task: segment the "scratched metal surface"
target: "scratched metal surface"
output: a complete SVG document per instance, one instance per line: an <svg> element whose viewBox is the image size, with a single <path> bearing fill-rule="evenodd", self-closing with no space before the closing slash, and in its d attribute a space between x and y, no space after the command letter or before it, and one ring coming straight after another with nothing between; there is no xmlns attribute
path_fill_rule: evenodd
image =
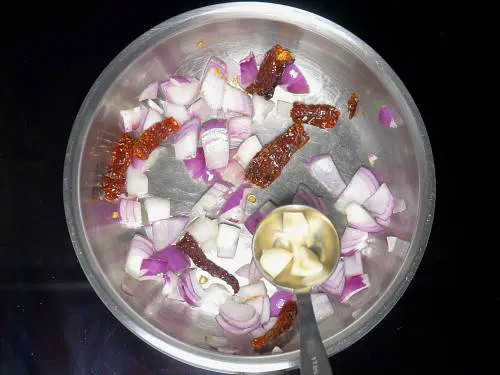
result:
<svg viewBox="0 0 500 375"><path fill-rule="evenodd" d="M294 157L278 179L268 189L257 191L258 201L263 202L269 199L279 204L290 203L298 184L305 183L319 195L328 198L328 192L306 171L304 160L320 153L330 153L344 179L348 181L361 165L368 166L368 154L378 155L374 170L381 180L386 181L395 195L407 200L408 210L397 218L394 231L403 238L412 240L417 232L419 237L407 254L388 254L384 239L374 238L370 248L365 254L364 265L372 284L370 288L352 298L348 306L335 305L335 314L320 323L320 331L330 355L352 343L379 321L397 299L409 281L406 273L413 274L423 251L429 226L422 225L417 230L417 223L427 223L432 219L419 217L422 171L429 177L431 195L424 211L429 212L428 205L433 206L433 171L426 153L426 135L411 99L388 66L372 50L346 31L321 18L285 7L276 12L275 5L267 4L253 10L258 16L247 15L241 8L251 5L219 6L207 12L184 16L153 29L120 54L93 87L80 112L68 149L65 174L66 208L69 226L77 254L91 283L112 312L130 329L156 348L177 358L198 365L200 357L205 360L203 367L233 372L235 364L243 371L267 371L296 365L298 357L296 337L284 347L284 355L266 355L258 364L244 356L231 356L214 352L205 343L206 334L220 334L213 318L179 303L163 301L153 309L151 305L158 292L158 284L144 282L132 298L121 291L125 256L133 231L121 227L109 214L117 208L99 200L96 188L109 160L111 148L119 133L119 110L137 105L136 98L144 86L152 80L166 80L170 74L190 74L200 78L206 60L213 55L237 61L251 51L259 56L277 42L294 51L297 62L310 83L312 93L299 100L335 104L345 114L346 102L351 92L356 92L360 99L357 115L351 122L343 115L338 125L330 131L305 126L312 139ZM187 214L207 186L192 182L181 163L173 157L173 151L167 142L159 159L149 173L149 194L172 199L172 215ZM262 122L254 122L252 130L263 144L269 142L291 124L273 113ZM387 129L377 123L377 112L381 104L389 104L399 108L405 124L397 129ZM329 198L331 218L341 234L346 220L333 209L333 200ZM293 101L296 97L278 89L273 100ZM201 39L205 47L197 47Z"/></svg>

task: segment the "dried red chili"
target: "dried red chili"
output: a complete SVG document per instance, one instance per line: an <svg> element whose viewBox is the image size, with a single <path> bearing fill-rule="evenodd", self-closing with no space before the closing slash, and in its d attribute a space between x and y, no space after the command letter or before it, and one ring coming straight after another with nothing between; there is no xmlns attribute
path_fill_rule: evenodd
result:
<svg viewBox="0 0 500 375"><path fill-rule="evenodd" d="M250 162L246 170L245 175L246 180L260 187L268 187L274 180L280 176L283 169L294 154L308 142L310 138L300 123L295 123L284 133L279 136L273 141L262 148L254 157Z"/></svg>
<svg viewBox="0 0 500 375"><path fill-rule="evenodd" d="M236 294L239 290L239 281L231 274L208 259L207 258L198 244L191 234L186 233L180 241L175 245L183 252L190 257L195 265L211 274L213 276L221 279L231 286Z"/></svg>
<svg viewBox="0 0 500 375"><path fill-rule="evenodd" d="M307 104L300 102L294 102L290 115L293 121L296 122L306 123L323 129L328 128L333 128L336 124L340 116L340 113L334 106L325 104Z"/></svg>
<svg viewBox="0 0 500 375"><path fill-rule="evenodd" d="M150 153L171 135L180 129L180 126L174 118L170 117L159 122L155 124L143 132L134 146L134 155L140 159L145 160L149 157Z"/></svg>
<svg viewBox="0 0 500 375"><path fill-rule="evenodd" d="M125 174L127 169L131 162L135 140L129 133L123 133L120 137L112 152L111 166L108 170L105 176L103 176L103 184L102 191L106 200L111 201L116 200L124 190L125 184Z"/></svg>
<svg viewBox="0 0 500 375"><path fill-rule="evenodd" d="M293 322L297 315L297 305L295 301L287 301L283 306L278 316L278 320L272 329L267 332L262 336L256 338L251 341L251 345L253 349L257 350L261 349L269 344L269 342L288 330L292 326Z"/></svg>
<svg viewBox="0 0 500 375"><path fill-rule="evenodd" d="M359 99L355 93L354 94L353 92L348 100L348 118L351 119L353 118L356 112L357 107L359 100Z"/></svg>
<svg viewBox="0 0 500 375"><path fill-rule="evenodd" d="M259 68L255 82L249 85L246 90L248 93L260 95L269 100L274 94L275 87L278 85L281 79L284 69L295 61L293 55L288 50L284 49L279 45L277 44L267 51Z"/></svg>

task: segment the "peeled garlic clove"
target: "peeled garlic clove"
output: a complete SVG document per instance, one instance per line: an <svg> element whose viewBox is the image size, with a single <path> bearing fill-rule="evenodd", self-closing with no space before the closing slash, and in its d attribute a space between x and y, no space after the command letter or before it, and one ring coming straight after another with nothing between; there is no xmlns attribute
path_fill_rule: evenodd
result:
<svg viewBox="0 0 500 375"><path fill-rule="evenodd" d="M288 235L298 238L309 236L309 224L307 220L302 212L283 212L283 232Z"/></svg>
<svg viewBox="0 0 500 375"><path fill-rule="evenodd" d="M309 249L305 247L301 247L295 251L294 254L295 259L291 269L291 274L295 276L304 277L308 277L313 276L319 273L323 270L323 266L318 257L314 252Z"/></svg>
<svg viewBox="0 0 500 375"><path fill-rule="evenodd" d="M280 248L272 248L270 249L263 250L260 260L260 263L262 267L271 277L276 278L286 267L292 259L293 255L288 251L284 249Z"/></svg>

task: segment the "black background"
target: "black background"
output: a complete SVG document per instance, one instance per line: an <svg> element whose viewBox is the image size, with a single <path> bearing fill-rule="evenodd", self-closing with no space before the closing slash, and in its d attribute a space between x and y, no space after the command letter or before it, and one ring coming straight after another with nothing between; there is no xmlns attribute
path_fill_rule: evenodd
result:
<svg viewBox="0 0 500 375"><path fill-rule="evenodd" d="M62 203L62 176L65 148L72 124L81 103L96 78L113 57L143 32L176 14L215 2L185 1L101 1L97 2L35 3L27 2L2 9L3 21L0 26L4 36L0 66L0 123L5 133L0 142L1 203L0 274L0 375L43 374L60 375L101 374L150 375L200 373L156 352L127 331L108 311L90 288L78 264L67 232ZM437 173L437 202L434 226L426 254L416 275L403 297L385 319L364 338L332 359L332 366L335 374L433 374L449 372L466 372L461 333L462 315L471 304L456 285L459 264L454 253L457 249L451 240L456 234L450 220L452 203L455 198L451 177L455 172L450 161L454 157L447 144L451 141L444 130L451 126L443 99L448 95L447 76L453 9L438 1L383 1L282 1L324 16L350 30L370 45L390 64L406 85L421 111L432 143Z"/></svg>

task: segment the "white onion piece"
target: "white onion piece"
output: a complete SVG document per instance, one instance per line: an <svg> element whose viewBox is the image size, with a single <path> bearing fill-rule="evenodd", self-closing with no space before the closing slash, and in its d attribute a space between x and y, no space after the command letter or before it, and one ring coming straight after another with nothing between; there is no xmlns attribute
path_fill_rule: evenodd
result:
<svg viewBox="0 0 500 375"><path fill-rule="evenodd" d="M261 317L260 323L263 324L267 322L270 318L271 311L270 300L268 296L266 295L263 300L263 306L261 314L260 313Z"/></svg>
<svg viewBox="0 0 500 375"><path fill-rule="evenodd" d="M286 250L279 248L264 249L261 256L260 261L262 267L272 278L276 278L287 266L289 264L293 257L292 253Z"/></svg>
<svg viewBox="0 0 500 375"><path fill-rule="evenodd" d="M227 165L229 158L229 142L227 130L223 120L210 120L203 124L200 136L205 158L206 168L209 169L217 169L225 167Z"/></svg>
<svg viewBox="0 0 500 375"><path fill-rule="evenodd" d="M242 115L248 116L252 116L254 110L252 105L252 101L249 95L243 91L231 86L226 84L224 92L222 108L224 112L234 113L238 113Z"/></svg>
<svg viewBox="0 0 500 375"><path fill-rule="evenodd" d="M218 257L225 258L234 258L236 251L240 232L240 228L232 225L221 223L219 225L217 239L217 253Z"/></svg>
<svg viewBox="0 0 500 375"><path fill-rule="evenodd" d="M158 81L154 81L147 85L144 90L143 90L139 96L139 101L142 101L150 99L156 99L157 97L159 87L159 83Z"/></svg>
<svg viewBox="0 0 500 375"><path fill-rule="evenodd" d="M344 289L345 283L345 267L344 260L340 259L338 263L336 268L332 274L319 288L320 290L325 292L337 298L341 297Z"/></svg>
<svg viewBox="0 0 500 375"><path fill-rule="evenodd" d="M189 114L184 105L171 103L167 101L162 101L163 108L165 116L166 117L173 117L180 125L184 123L190 118Z"/></svg>
<svg viewBox="0 0 500 375"><path fill-rule="evenodd" d="M333 197L339 196L346 187L346 185L339 173L337 168L330 155L328 154L322 154L309 159L305 164L309 169L314 177L321 183L326 187Z"/></svg>
<svg viewBox="0 0 500 375"><path fill-rule="evenodd" d="M340 303L345 303L354 295L370 286L369 278L367 274L364 274L345 279L346 281L343 293L340 299Z"/></svg>
<svg viewBox="0 0 500 375"><path fill-rule="evenodd" d="M360 251L357 251L348 256L344 256L345 271L345 275L346 277L350 277L363 274L363 269L362 256Z"/></svg>
<svg viewBox="0 0 500 375"><path fill-rule="evenodd" d="M277 116L288 119L290 118L290 114L293 107L292 103L280 100L278 100L276 106L276 112Z"/></svg>
<svg viewBox="0 0 500 375"><path fill-rule="evenodd" d="M240 144L237 152L232 159L239 161L237 162L244 168L246 168L254 156L262 149L262 145L256 135L255 135L248 138Z"/></svg>
<svg viewBox="0 0 500 375"><path fill-rule="evenodd" d="M135 228L142 226L142 221L141 204L139 201L131 199L119 199L119 211L120 223L128 227Z"/></svg>
<svg viewBox="0 0 500 375"><path fill-rule="evenodd" d="M383 227L387 227L390 226L391 222L391 217L384 219L378 217L374 219L377 223Z"/></svg>
<svg viewBox="0 0 500 375"><path fill-rule="evenodd" d="M392 215L394 207L394 199L386 183L382 183L375 193L364 202L363 205L367 210L377 218L384 220L386 220Z"/></svg>
<svg viewBox="0 0 500 375"><path fill-rule="evenodd" d="M344 232L341 238L341 255L348 255L355 251L360 250L366 247L366 242L368 238L368 232L353 228L347 227Z"/></svg>
<svg viewBox="0 0 500 375"><path fill-rule="evenodd" d="M216 217L218 213L223 206L226 200L229 196L231 192L231 188L228 183L224 182L215 182L195 204L192 209L192 216L197 217L203 215L211 217Z"/></svg>
<svg viewBox="0 0 500 375"><path fill-rule="evenodd" d="M205 217L200 217L187 226L187 232L189 232L198 243L201 244L206 242L211 239L215 239L218 234L218 226L216 220L211 220Z"/></svg>
<svg viewBox="0 0 500 375"><path fill-rule="evenodd" d="M141 107L137 105L137 107L125 110L120 110L120 114L122 118L121 128L125 133L133 131L138 129L140 125L141 113Z"/></svg>
<svg viewBox="0 0 500 375"><path fill-rule="evenodd" d="M144 172L150 170L153 166L157 160L161 153L164 148L162 147L157 147L150 153L149 157L145 160L138 159L137 157L133 156L132 159L132 164L134 168L138 169L142 172Z"/></svg>
<svg viewBox="0 0 500 375"><path fill-rule="evenodd" d="M165 198L149 197L144 202L145 209L147 214L148 221L151 223L161 220L166 219L170 217L170 200Z"/></svg>
<svg viewBox="0 0 500 375"><path fill-rule="evenodd" d="M245 176L245 170L241 166L236 160L232 159L228 163L226 167L220 170L220 175L223 180L228 182L236 186L243 184Z"/></svg>
<svg viewBox="0 0 500 375"><path fill-rule="evenodd" d="M165 279L165 284L161 292L163 295L167 296L167 298L179 301L183 301L183 299L179 292L179 285L181 282L178 276L174 273L170 271L167 272L167 276Z"/></svg>
<svg viewBox="0 0 500 375"><path fill-rule="evenodd" d="M145 271L141 271L142 261L147 258L154 253L154 248L152 243L147 239L139 235L134 235L131 241L128 254L126 259L125 272L135 279L139 279Z"/></svg>
<svg viewBox="0 0 500 375"><path fill-rule="evenodd" d="M146 130L155 124L163 120L163 116L158 112L150 108L143 109L146 107L143 107L141 117L141 123L138 130L140 132L142 132Z"/></svg>
<svg viewBox="0 0 500 375"><path fill-rule="evenodd" d="M404 199L400 198L394 198L394 201L393 214L404 212L407 208L406 202Z"/></svg>
<svg viewBox="0 0 500 375"><path fill-rule="evenodd" d="M163 105L161 106L154 101L155 100L150 99L146 101L148 102L147 103L150 108L156 111L162 115L166 114L165 113L164 108L163 110Z"/></svg>
<svg viewBox="0 0 500 375"><path fill-rule="evenodd" d="M283 353L283 351L279 346L276 346L272 349L271 353L275 353L273 354L279 353Z"/></svg>
<svg viewBox="0 0 500 375"><path fill-rule="evenodd" d="M191 118L193 117L197 117L200 121L202 123L209 119L212 113L210 108L205 100L206 99L201 98L189 106L188 111L188 113Z"/></svg>
<svg viewBox="0 0 500 375"><path fill-rule="evenodd" d="M272 100L267 100L261 96L254 94L252 98L253 108L254 119L259 120L266 118L269 113L273 110L274 106L274 102L270 101Z"/></svg>
<svg viewBox="0 0 500 375"><path fill-rule="evenodd" d="M267 289L263 281L260 281L255 283L246 285L241 287L237 294L238 298L242 301L246 301L255 297L262 297L267 296Z"/></svg>
<svg viewBox="0 0 500 375"><path fill-rule="evenodd" d="M224 91L226 84L226 78L227 68L225 63L221 60L214 57L211 57L205 70L201 84L201 94L209 106L213 111L217 111L222 108L222 104L224 95Z"/></svg>
<svg viewBox="0 0 500 375"><path fill-rule="evenodd" d="M380 185L377 179L373 173L365 167L360 167L345 189L339 197L334 207L340 212L345 213L346 206L351 202L355 202L359 204L363 203L376 192Z"/></svg>
<svg viewBox="0 0 500 375"><path fill-rule="evenodd" d="M389 236L386 238L388 247L388 251L395 254L396 255L401 258L405 257L408 251L410 246L410 242L407 241L393 236Z"/></svg>
<svg viewBox="0 0 500 375"><path fill-rule="evenodd" d="M364 208L359 204L354 201L346 205L345 210L348 224L353 228L368 232L378 232L382 230L382 228Z"/></svg>
<svg viewBox="0 0 500 375"><path fill-rule="evenodd" d="M318 323L323 320L329 316L334 314L333 306L329 299L327 295L322 293L312 293L311 298L313 309L316 320Z"/></svg>
<svg viewBox="0 0 500 375"><path fill-rule="evenodd" d="M174 149L176 158L180 160L187 160L195 158L197 153L198 142L200 125L200 120L195 117L185 122L180 130L174 135Z"/></svg>
<svg viewBox="0 0 500 375"><path fill-rule="evenodd" d="M144 173L136 169L132 167L134 166L129 166L126 173L126 186L127 196L133 196L142 197L148 193L148 177Z"/></svg>
<svg viewBox="0 0 500 375"><path fill-rule="evenodd" d="M195 100L199 93L200 89L200 82L196 79L191 77L173 76L167 81L162 83L160 87L164 95L165 99L172 103L184 105L189 105Z"/></svg>
<svg viewBox="0 0 500 375"><path fill-rule="evenodd" d="M234 148L239 146L243 141L249 137L251 133L252 121L251 117L245 116L236 116L238 117L233 117L228 120L227 124L229 140L230 144L230 148Z"/></svg>
<svg viewBox="0 0 500 375"><path fill-rule="evenodd" d="M264 302L264 298L263 296L259 296L257 297L248 299L245 303L253 307L258 314L261 315L263 310Z"/></svg>
<svg viewBox="0 0 500 375"><path fill-rule="evenodd" d="M179 237L186 225L188 221L188 217L184 216L177 216L175 217L171 217L167 219L156 221L151 225L152 233L152 239L156 250L160 250L174 243Z"/></svg>
<svg viewBox="0 0 500 375"><path fill-rule="evenodd" d="M231 293L221 284L216 283L211 285L206 289L206 293L202 299L200 309L208 313L215 315L219 313L220 306L226 302L231 296Z"/></svg>

